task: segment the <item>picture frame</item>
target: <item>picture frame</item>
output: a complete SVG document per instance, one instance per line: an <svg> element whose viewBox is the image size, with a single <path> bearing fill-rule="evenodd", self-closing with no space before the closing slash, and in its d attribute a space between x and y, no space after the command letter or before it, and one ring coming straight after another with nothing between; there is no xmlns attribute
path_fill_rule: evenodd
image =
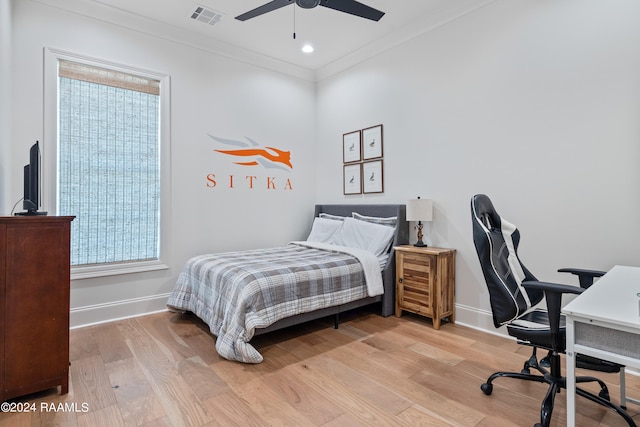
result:
<svg viewBox="0 0 640 427"><path fill-rule="evenodd" d="M371 127L362 130L362 156L363 160L375 159L383 157L383 124Z"/></svg>
<svg viewBox="0 0 640 427"><path fill-rule="evenodd" d="M347 164L343 166L343 191L344 195L357 194L362 194L362 163L357 163L355 164Z"/></svg>
<svg viewBox="0 0 640 427"><path fill-rule="evenodd" d="M384 192L383 160L376 160L362 163L362 181L363 193L367 194L370 193L380 193Z"/></svg>
<svg viewBox="0 0 640 427"><path fill-rule="evenodd" d="M359 130L343 134L343 163L350 163L357 162L362 160L361 141L361 131Z"/></svg>

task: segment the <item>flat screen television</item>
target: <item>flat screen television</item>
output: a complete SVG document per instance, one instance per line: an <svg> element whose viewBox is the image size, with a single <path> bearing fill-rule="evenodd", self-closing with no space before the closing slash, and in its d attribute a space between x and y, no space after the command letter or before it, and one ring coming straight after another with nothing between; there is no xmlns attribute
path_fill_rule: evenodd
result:
<svg viewBox="0 0 640 427"><path fill-rule="evenodd" d="M41 159L41 154L38 141L30 148L29 164L24 166L24 179L23 183L24 189L23 208L25 212L16 213L16 215L22 215L26 216L37 215L47 215L47 212L39 211L41 203L40 195Z"/></svg>

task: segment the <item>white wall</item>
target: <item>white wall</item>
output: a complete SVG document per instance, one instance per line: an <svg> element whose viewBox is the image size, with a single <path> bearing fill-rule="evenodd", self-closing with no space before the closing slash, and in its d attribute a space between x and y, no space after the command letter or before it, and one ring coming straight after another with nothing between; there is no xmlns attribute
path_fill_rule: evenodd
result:
<svg viewBox="0 0 640 427"><path fill-rule="evenodd" d="M0 0L0 212L7 212L12 208L9 205L8 194L10 187L9 181L11 161L10 153L11 143L11 55L12 25L11 0Z"/></svg>
<svg viewBox="0 0 640 427"><path fill-rule="evenodd" d="M372 59L318 83L318 164L317 199L326 202L360 201L399 202L418 196L434 199L434 221L425 228L428 244L458 249L456 287L459 321L491 329L488 300L471 237L470 200L475 192L489 195L500 213L520 228L522 235L520 253L528 268L542 280L575 280L555 272L559 267L578 266L605 270L616 264L640 265L640 252L637 248L640 224L635 218L640 210L640 45L640 3L634 0L565 0L547 1L501 0L418 37ZM341 134L380 123L384 124L384 196L341 196Z"/></svg>
<svg viewBox="0 0 640 427"><path fill-rule="evenodd" d="M92 19L37 2L21 0L13 2L13 61L16 71L12 79L14 91L12 107L14 142L9 200L18 200L21 196L22 182L21 167L26 161L29 146L38 139L44 142L43 156L52 155L55 148L55 135L45 134L43 122L50 113L43 113L43 48L51 48L171 75L171 225L169 270L71 281L72 326L153 310L162 309L184 263L189 257L206 251L217 252L226 250L275 246L304 238L310 226L314 203L315 87L314 83L214 54L204 46L179 43L142 32L126 29L126 16L117 25ZM248 137L263 145L291 151L293 171L278 171L238 166L213 150L220 147L207 134L233 139ZM208 189L207 174L216 174L218 185ZM257 177L255 188L250 189L245 178L248 174ZM267 176L275 177L276 189L267 189ZM235 175L235 189L228 188L228 175ZM288 178L292 184L290 189L283 186Z"/></svg>

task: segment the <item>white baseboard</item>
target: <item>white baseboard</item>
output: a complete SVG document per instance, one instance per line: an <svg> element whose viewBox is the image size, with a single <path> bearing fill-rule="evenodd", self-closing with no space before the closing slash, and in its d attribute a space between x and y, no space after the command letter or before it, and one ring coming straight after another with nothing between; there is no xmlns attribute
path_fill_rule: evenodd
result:
<svg viewBox="0 0 640 427"><path fill-rule="evenodd" d="M70 328L73 329L114 321L127 318L142 316L167 310L166 303L170 293L119 301L102 304L73 308L70 311Z"/></svg>
<svg viewBox="0 0 640 427"><path fill-rule="evenodd" d="M502 336L508 336L505 327L503 327L496 329L493 323L492 313L486 310L482 310L475 307L471 307L459 304L456 304L455 322L462 325L489 333Z"/></svg>
<svg viewBox="0 0 640 427"><path fill-rule="evenodd" d="M128 318L141 316L167 310L166 303L170 293L145 297L74 308L70 309L70 325L71 329L79 328ZM501 335L507 335L503 328L496 330L493 325L491 312L468 306L456 304L456 323L486 332Z"/></svg>

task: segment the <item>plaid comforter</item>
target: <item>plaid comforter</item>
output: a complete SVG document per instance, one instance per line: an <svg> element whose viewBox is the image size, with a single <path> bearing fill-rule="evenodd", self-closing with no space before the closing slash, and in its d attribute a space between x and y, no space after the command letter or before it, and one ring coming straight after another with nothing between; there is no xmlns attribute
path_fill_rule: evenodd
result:
<svg viewBox="0 0 640 427"><path fill-rule="evenodd" d="M371 286L378 278L371 275L372 265L380 277L379 265L375 256L365 251L355 252L348 248L339 248L296 242L283 247L197 256L187 262L167 303L170 309L191 311L208 324L212 333L217 336L216 349L223 358L249 363L260 363L263 359L260 354L249 342L253 336L255 328L264 328L281 319L298 314L341 304L382 293L382 285Z"/></svg>

